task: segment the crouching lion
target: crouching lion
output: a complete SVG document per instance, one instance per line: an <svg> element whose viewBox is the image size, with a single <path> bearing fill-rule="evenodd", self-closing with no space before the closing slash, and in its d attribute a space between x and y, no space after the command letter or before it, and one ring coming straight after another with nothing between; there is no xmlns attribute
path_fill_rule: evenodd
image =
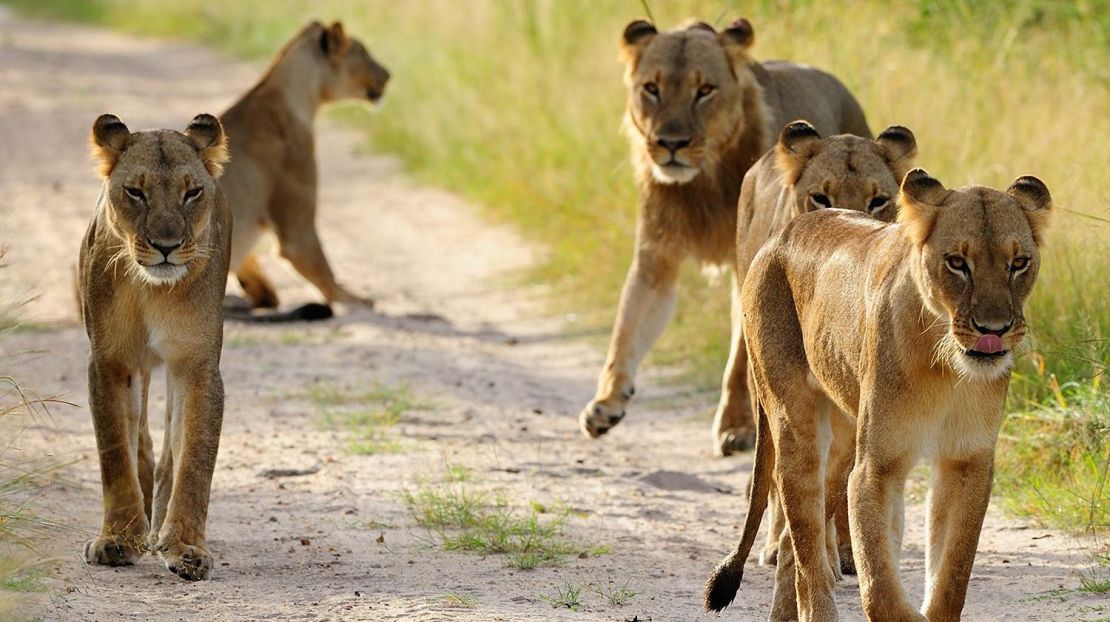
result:
<svg viewBox="0 0 1110 622"><path fill-rule="evenodd" d="M88 371L89 397L101 468L104 514L100 535L84 545L84 558L89 564L130 565L148 549L159 553L169 570L188 580L207 579L214 559L205 546L205 530L211 483L222 425L224 395L219 366L223 337L221 308L228 270L232 222L229 208L217 180L227 159L227 142L219 120L204 113L195 117L183 133L170 130L131 132L115 115L101 115L93 126L91 140L104 183L94 216L81 245L79 265L79 296L90 347ZM167 369L167 404L163 451L155 468L147 411L151 370L164 361Z"/></svg>
<svg viewBox="0 0 1110 622"><path fill-rule="evenodd" d="M749 512L738 548L718 567L706 586L705 606L713 611L726 607L734 597L773 482L777 489L789 530L780 550L772 619L835 620L834 579L825 544L826 523L847 478L850 525L863 607L870 620L959 620L992 483L994 450L1003 414L1013 355L1027 331L1022 308L1036 280L1051 203L1049 191L1036 177L1019 177L1005 193L981 186L951 191L919 168L909 173L902 183L898 224L887 224L843 210L822 210L798 217L757 254L743 288L744 330L758 398L758 433ZM898 576L903 516L903 491L908 472L921 457L932 463L933 475L929 493L924 616L909 603ZM829 446L845 426L855 431L854 467L829 461Z"/></svg>
<svg viewBox="0 0 1110 622"><path fill-rule="evenodd" d="M728 264L735 260L737 202L745 172L773 145L774 136L792 119L808 119L821 135L852 134L870 139L871 133L858 103L835 77L810 67L778 61L757 63L747 53L755 38L751 24L742 18L721 32L702 22L692 22L662 33L646 21L634 21L626 27L620 45L629 97L625 119L639 193L639 207L635 253L621 295L608 352L595 395L580 414L580 427L589 437L601 436L622 420L634 391L634 377L640 364L669 321L675 305L680 264L690 257L707 264ZM718 432L717 452L725 454L750 446L754 426L746 405L743 414L733 417L738 427Z"/></svg>

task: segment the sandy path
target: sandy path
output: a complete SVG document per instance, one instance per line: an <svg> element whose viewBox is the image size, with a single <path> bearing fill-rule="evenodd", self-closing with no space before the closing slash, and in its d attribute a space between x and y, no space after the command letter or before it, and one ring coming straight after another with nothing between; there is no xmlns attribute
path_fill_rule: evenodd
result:
<svg viewBox="0 0 1110 622"><path fill-rule="evenodd" d="M411 185L390 158L363 154L351 132L325 122L320 125L322 235L337 272L350 285L379 297L378 313L358 312L312 327L227 326L223 367L229 401L209 520L209 542L218 562L212 581L184 584L149 556L132 569L85 568L75 554L99 521L99 479L85 384L86 340L73 315L70 271L99 187L85 154L87 130L97 113L113 111L132 127L181 127L198 111L220 112L260 71L192 45L140 40L80 27L28 22L0 13L0 221L3 240L10 245L1 293L36 292L26 314L37 328L5 339L2 354L16 376L42 392L60 392L79 407L56 409L52 419L25 432L23 449L79 460L64 473L75 485L50 487L36 501L42 512L70 526L47 544L59 555L31 612L47 620L698 620L701 587L709 570L731 546L741 520L749 459L716 460L708 452L709 395L689 396L646 379L636 410L610 437L591 443L578 434L574 415L591 393L601 354L564 336L563 325L530 303L542 292L507 285L506 275L534 260L534 253L510 231L480 223L470 206L447 194ZM572 510L567 532L581 547L607 546L610 553L525 572L508 568L501 557L442 552L415 522L397 493L441 477L446 464L467 466L473 490L500 491L514 504L565 502ZM1100 602L1093 597L1049 592L1076 584L1076 568L1087 562L1079 544L1064 536L1000 518L993 509L981 542L966 619L1072 620L1096 617ZM319 425L319 408L305 392L319 382L352 395L376 386L403 387L427 407L404 413L395 431L402 451L368 456L349 454L343 430ZM769 604L772 570L754 566L726 620L762 620ZM903 570L908 591L919 599L923 582L922 507L909 504ZM623 607L586 592L576 612L542 599L564 585L611 582L637 592ZM275 259L268 265L287 301L312 300L315 293ZM856 581L842 582L837 595L845 619L860 619ZM320 467L309 476L267 479L263 469ZM473 598L473 607L451 606L448 592ZM162 387L155 385L151 412L162 412Z"/></svg>

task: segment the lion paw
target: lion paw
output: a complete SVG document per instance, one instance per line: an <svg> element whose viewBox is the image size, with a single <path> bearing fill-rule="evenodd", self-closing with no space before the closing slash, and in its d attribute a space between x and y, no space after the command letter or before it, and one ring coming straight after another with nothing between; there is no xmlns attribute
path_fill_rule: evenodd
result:
<svg viewBox="0 0 1110 622"><path fill-rule="evenodd" d="M839 547L839 562L840 570L843 575L856 575L857 573L851 546L848 545Z"/></svg>
<svg viewBox="0 0 1110 622"><path fill-rule="evenodd" d="M373 310L376 303L375 299L369 296L362 296L344 289L336 296L334 302L352 305L362 306L368 310Z"/></svg>
<svg viewBox="0 0 1110 622"><path fill-rule="evenodd" d="M127 536L100 536L85 543L83 550L83 556L86 563L113 566L132 565L142 556L145 550L141 540Z"/></svg>
<svg viewBox="0 0 1110 622"><path fill-rule="evenodd" d="M755 439L755 434L753 430L741 429L728 429L720 431L716 435L716 444L714 448L717 456L722 457L749 450L754 447Z"/></svg>
<svg viewBox="0 0 1110 622"><path fill-rule="evenodd" d="M160 544L156 550L165 563L168 570L182 578L191 581L203 580L208 579L213 565L213 557L204 547L197 545L191 545L180 542L165 544Z"/></svg>
<svg viewBox="0 0 1110 622"><path fill-rule="evenodd" d="M604 434L621 421L625 415L625 406L628 401L610 398L605 400L592 400L580 414L580 426L584 434L592 439Z"/></svg>

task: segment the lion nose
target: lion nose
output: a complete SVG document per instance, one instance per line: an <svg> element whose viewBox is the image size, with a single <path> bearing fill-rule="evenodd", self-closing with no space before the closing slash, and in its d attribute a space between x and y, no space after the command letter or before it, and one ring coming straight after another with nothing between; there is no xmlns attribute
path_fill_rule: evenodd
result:
<svg viewBox="0 0 1110 622"><path fill-rule="evenodd" d="M181 239L175 242L163 240L157 240L147 239L150 246L162 253L167 261L171 253L182 245Z"/></svg>
<svg viewBox="0 0 1110 622"><path fill-rule="evenodd" d="M656 138L656 143L669 151L673 154L679 150L689 145L691 141L689 138L684 138L664 137L660 136Z"/></svg>
<svg viewBox="0 0 1110 622"><path fill-rule="evenodd" d="M1013 324L1012 320L1005 323L999 322L984 322L982 323L973 318L972 323L973 327L982 334L990 334L999 336L1003 335L1009 331Z"/></svg>

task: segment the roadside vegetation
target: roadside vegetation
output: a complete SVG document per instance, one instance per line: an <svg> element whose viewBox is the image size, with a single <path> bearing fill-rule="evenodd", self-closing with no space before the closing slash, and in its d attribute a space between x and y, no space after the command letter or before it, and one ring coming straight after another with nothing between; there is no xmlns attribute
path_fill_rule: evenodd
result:
<svg viewBox="0 0 1110 622"><path fill-rule="evenodd" d="M582 548L582 543L573 541L565 533L565 524L572 512L566 507L551 508L535 500L522 507L503 495L483 490L473 482L470 471L461 466L448 467L444 478L437 482L421 482L417 488L402 491L401 496L416 523L427 530L436 544L445 550L471 552L483 555L503 555L507 566L522 570L529 570L541 566L556 565L570 555L585 557L608 553L607 547Z"/></svg>
<svg viewBox="0 0 1110 622"><path fill-rule="evenodd" d="M841 4L806 0L704 1L601 0L592 2L474 0L464 7L450 0L350 2L331 0L293 2L182 0L171 5L155 0L54 1L14 0L15 6L41 16L77 19L145 35L195 38L233 53L259 59L267 58L309 18L340 18L394 74L384 110L372 116L360 106L343 106L332 113L364 131L372 148L397 154L419 179L460 193L485 206L490 217L512 223L551 252L532 276L553 284L552 303L600 333L608 330L632 247L636 203L626 141L618 130L625 99L615 45L625 23L649 10L663 28L692 15L721 26L744 14L756 27L756 58L786 58L832 70L859 96L874 130L896 123L910 127L919 138L919 163L951 187L974 183L1005 187L1020 174L1035 173L1051 187L1058 212L1028 315L1035 332L1034 351L1021 358L1011 388L1010 410L1000 447L997 491L1010 511L1052 525L1089 533L1110 527L1109 445L1110 283L1110 140L1110 12L1098 1L1006 0L986 3L961 0L864 1L846 12ZM651 359L656 363L681 363L690 381L711 390L719 380L728 344L727 278L709 284L692 265L685 275L678 315Z"/></svg>
<svg viewBox="0 0 1110 622"><path fill-rule="evenodd" d="M22 452L21 433L27 426L48 415L47 406L56 400L41 397L20 384L11 374L11 353L7 353L8 359L0 363L0 620L23 621L29 598L45 590L41 580L45 573L43 565L45 554L38 546L45 542L51 529L57 527L36 513L34 506L37 490L48 483L62 465L52 458L30 458ZM0 302L0 341L13 332L26 329L19 319L19 303Z"/></svg>

